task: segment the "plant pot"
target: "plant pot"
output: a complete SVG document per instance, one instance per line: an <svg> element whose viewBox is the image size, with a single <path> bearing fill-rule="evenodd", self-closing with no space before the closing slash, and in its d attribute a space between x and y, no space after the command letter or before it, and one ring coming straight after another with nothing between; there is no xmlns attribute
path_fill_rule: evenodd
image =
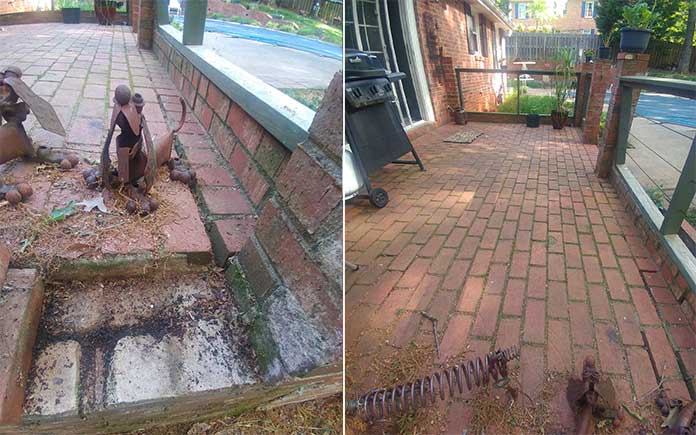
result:
<svg viewBox="0 0 696 435"><path fill-rule="evenodd" d="M568 116L568 112L566 111L558 112L560 111L553 110L551 113L551 119L552 125L554 129L561 129L565 126Z"/></svg>
<svg viewBox="0 0 696 435"><path fill-rule="evenodd" d="M63 24L80 24L80 8L61 8L63 19Z"/></svg>
<svg viewBox="0 0 696 435"><path fill-rule="evenodd" d="M599 47L598 53L599 59L607 60L611 58L611 48L609 47Z"/></svg>
<svg viewBox="0 0 696 435"><path fill-rule="evenodd" d="M621 29L620 46L620 51L630 53L643 53L647 48L651 34L651 30L633 28L629 27L625 27Z"/></svg>
<svg viewBox="0 0 696 435"><path fill-rule="evenodd" d="M468 121L467 119L466 112L460 109L454 112L455 116L455 123L458 125L466 125Z"/></svg>
<svg viewBox="0 0 696 435"><path fill-rule="evenodd" d="M526 126L530 128L538 128L540 124L540 115L536 114L527 114L526 117Z"/></svg>
<svg viewBox="0 0 696 435"><path fill-rule="evenodd" d="M592 56L585 56L585 61L586 63L590 63L592 60Z"/></svg>

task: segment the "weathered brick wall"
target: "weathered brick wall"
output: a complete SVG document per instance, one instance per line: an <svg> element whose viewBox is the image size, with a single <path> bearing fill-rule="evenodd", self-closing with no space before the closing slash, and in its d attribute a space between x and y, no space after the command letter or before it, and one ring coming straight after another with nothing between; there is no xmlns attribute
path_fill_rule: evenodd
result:
<svg viewBox="0 0 696 435"><path fill-rule="evenodd" d="M556 31L574 33L584 30L588 31L597 28L593 18L586 18L581 16L582 10L582 0L568 0L567 5L567 11L566 15L554 17L548 24ZM515 19L513 15L512 22L513 26L523 25L526 28L534 28L537 22L533 19Z"/></svg>
<svg viewBox="0 0 696 435"><path fill-rule="evenodd" d="M32 11L36 10L31 0L0 0L0 14L5 14L23 12Z"/></svg>
<svg viewBox="0 0 696 435"><path fill-rule="evenodd" d="M454 68L493 68L492 40L495 36L487 26L488 57L469 55L467 38L466 19L463 2L456 0L444 0L439 2L429 1L415 1L419 39L437 126L451 121L452 117L448 111L448 107L455 108L459 106ZM466 111L489 111L495 108L495 91L491 81L493 74L462 74L462 85Z"/></svg>
<svg viewBox="0 0 696 435"><path fill-rule="evenodd" d="M211 137L222 157L227 161L253 205L258 218L254 233L228 267L228 271L238 266L249 288L247 305L254 314L252 321L252 344L268 377L304 371L318 365L337 361L341 353L342 307L342 190L341 183L343 75L338 72L330 85L309 131L309 139L291 152L239 105L233 101L156 32L154 50L195 115ZM278 318L295 318L300 324L278 326ZM300 350L293 356L288 343Z"/></svg>
<svg viewBox="0 0 696 435"><path fill-rule="evenodd" d="M647 248L658 267L661 275L672 290L674 296L679 302L690 323L696 327L696 288L690 289L688 283L662 245L659 234L651 229L637 204L629 191L628 187L614 169L611 175L611 180L625 204L626 209L632 214L635 223L641 234L640 235L645 242ZM686 229L688 223L681 226ZM693 232L690 227L686 230ZM653 285L649 281L648 285Z"/></svg>
<svg viewBox="0 0 696 435"><path fill-rule="evenodd" d="M593 66L590 88L587 105L587 110L583 127L583 141L587 143L597 144L599 140L599 127L605 99L606 91L613 78L612 63L610 60L596 60Z"/></svg>
<svg viewBox="0 0 696 435"><path fill-rule="evenodd" d="M649 56L648 54L632 54L623 52L618 54L616 64L613 69L612 86L605 129L602 137L600 141L600 151L598 154L596 167L595 171L600 177L605 178L609 177L613 163L618 131L620 111L621 89L619 82L620 77L625 76L647 75ZM634 109L638 99L634 97Z"/></svg>

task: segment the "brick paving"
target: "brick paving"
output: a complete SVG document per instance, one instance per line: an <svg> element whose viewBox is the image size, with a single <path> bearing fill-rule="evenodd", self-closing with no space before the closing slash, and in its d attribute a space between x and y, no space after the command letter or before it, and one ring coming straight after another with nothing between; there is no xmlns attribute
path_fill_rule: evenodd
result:
<svg viewBox="0 0 696 435"><path fill-rule="evenodd" d="M601 372L611 377L622 401L628 401L658 385L641 334L645 334L659 371L663 368L672 396L689 399L686 383L677 363L678 354L692 377L695 373L696 335L669 287L664 280L612 184L593 175L598 147L582 143L580 129L553 130L548 126L530 130L523 125L471 123L466 127L485 133L470 145L446 143L442 140L463 127L446 125L413 141L428 170L424 173L413 167L390 165L373 178L373 185L385 188L391 197L388 207L379 210L364 202L346 206L346 259L361 266L357 272L346 272L346 329L347 375L351 381L348 399L377 385L377 375L369 364L383 355L394 355L409 342L433 344L430 322L417 313L422 309L437 318L444 357L460 356L473 348L480 352L515 344L521 346L521 385L530 396L538 395L544 381L552 374L578 373L585 355L594 355ZM459 402L447 402L447 431L460 431L467 422Z"/></svg>
<svg viewBox="0 0 696 435"><path fill-rule="evenodd" d="M113 91L119 84L126 84L135 92L142 94L146 103L144 110L151 133L155 138L177 124L181 114L180 93L152 51L137 49L137 36L126 26L105 27L92 24L68 25L53 23L6 26L0 36L0 42L7 47L13 47L4 54L1 66L16 65L24 71L23 79L37 93L53 104L67 132L67 139L42 130L33 116L28 116L25 126L34 141L48 146L63 147L77 151L80 156L98 162L102 145L107 133L112 104ZM211 231L216 258L222 263L230 254L238 252L254 229L255 217L250 200L214 146L211 138L201 126L192 109L188 107L187 120L178 137L177 149L197 172L199 181L196 192L207 229Z"/></svg>

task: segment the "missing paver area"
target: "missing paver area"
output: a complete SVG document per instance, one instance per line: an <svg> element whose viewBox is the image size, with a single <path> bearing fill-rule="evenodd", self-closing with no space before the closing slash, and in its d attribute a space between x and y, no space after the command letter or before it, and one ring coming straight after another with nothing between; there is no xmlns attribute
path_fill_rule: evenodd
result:
<svg viewBox="0 0 696 435"><path fill-rule="evenodd" d="M49 286L46 293L44 317L39 327L39 335L35 351L36 357L30 379L24 411L29 416L64 415L90 413L127 403L177 396L258 382L253 351L249 350L244 329L237 323L237 309L217 275L200 274L167 279L62 283Z"/></svg>

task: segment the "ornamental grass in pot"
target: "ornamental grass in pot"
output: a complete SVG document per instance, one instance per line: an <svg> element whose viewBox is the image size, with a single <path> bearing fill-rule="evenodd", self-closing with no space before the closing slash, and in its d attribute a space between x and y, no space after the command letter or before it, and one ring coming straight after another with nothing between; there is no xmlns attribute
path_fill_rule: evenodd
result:
<svg viewBox="0 0 696 435"><path fill-rule="evenodd" d="M574 64L575 60L574 52L570 49L562 49L556 57L557 64L555 69L556 73L554 83L555 109L551 111L551 121L554 129L562 129L566 124L568 116L568 111L565 107L573 82L575 68Z"/></svg>

